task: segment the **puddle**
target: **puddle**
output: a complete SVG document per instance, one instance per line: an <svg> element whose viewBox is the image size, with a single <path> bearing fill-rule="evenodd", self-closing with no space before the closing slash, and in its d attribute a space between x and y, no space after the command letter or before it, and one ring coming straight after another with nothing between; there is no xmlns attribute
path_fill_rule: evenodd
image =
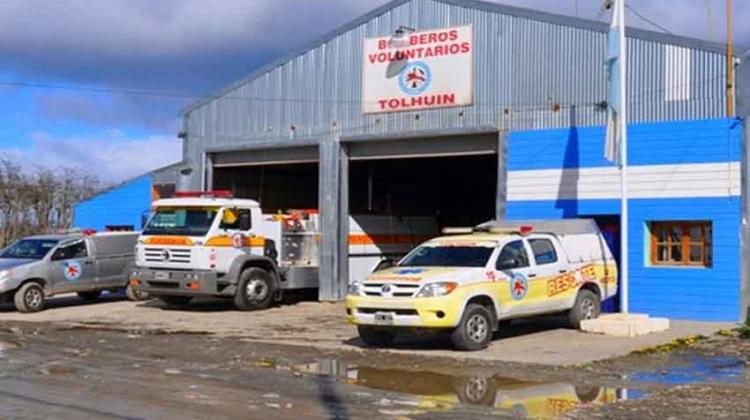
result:
<svg viewBox="0 0 750 420"><path fill-rule="evenodd" d="M77 373L77 369L67 366L52 364L50 365L43 366L39 369L39 373L46 376L69 376Z"/></svg>
<svg viewBox="0 0 750 420"><path fill-rule="evenodd" d="M0 359L4 359L6 357L6 353L10 350L17 349L18 345L8 342L4 341L0 341Z"/></svg>
<svg viewBox="0 0 750 420"><path fill-rule="evenodd" d="M349 365L339 360L324 359L313 363L298 365L288 365L272 360L262 360L256 363L256 367L279 370L287 370L299 375L318 375L335 378L339 381L372 389L396 393L392 398L383 398L378 404L380 414L390 415L394 413L405 416L429 413L445 413L466 405L480 407L499 416L510 416L521 419L556 419L575 409L586 406L607 404L622 400L641 398L646 394L641 392L595 386L577 386L566 383L548 383L524 381L510 378L473 376L458 376L422 371L412 371Z"/></svg>
<svg viewBox="0 0 750 420"><path fill-rule="evenodd" d="M629 379L639 382L650 382L671 385L676 385L692 383L738 383L748 379L750 372L746 370L744 362L736 358L722 357L711 357L695 356L672 363L664 369L657 371L640 372L632 375Z"/></svg>

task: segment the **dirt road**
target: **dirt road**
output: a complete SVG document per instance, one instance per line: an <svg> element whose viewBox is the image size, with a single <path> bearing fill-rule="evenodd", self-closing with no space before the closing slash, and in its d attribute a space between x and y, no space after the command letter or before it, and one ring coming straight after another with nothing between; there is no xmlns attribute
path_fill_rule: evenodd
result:
<svg viewBox="0 0 750 420"><path fill-rule="evenodd" d="M539 366L403 355L379 351L341 351L259 343L244 339L198 334L167 333L134 329L126 332L61 326L56 324L4 322L0 328L0 418L391 418L563 418L670 418L750 418L750 377L746 368L749 345L745 342L727 338L673 353L632 356L580 368Z"/></svg>

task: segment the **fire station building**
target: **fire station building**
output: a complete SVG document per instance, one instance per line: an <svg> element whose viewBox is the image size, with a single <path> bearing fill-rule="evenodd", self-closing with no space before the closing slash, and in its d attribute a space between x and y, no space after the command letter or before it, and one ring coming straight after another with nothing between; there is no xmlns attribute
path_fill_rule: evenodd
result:
<svg viewBox="0 0 750 420"><path fill-rule="evenodd" d="M313 43L188 107L184 112L183 160L178 169L178 189L231 189L236 197L258 199L267 213L289 208L319 208L321 220L320 299L343 299L348 281L348 214L435 217L440 227L474 225L491 219L594 218L611 238L612 250L619 252L620 177L618 169L603 157L607 96L606 56L608 24L474 0L395 0L337 29ZM725 45L637 29L627 30L630 223L630 311L665 317L704 320L739 320L746 315L749 293L747 136L740 115L747 115L743 81L747 70L739 56L727 61ZM738 87L727 79L728 62L738 68Z"/></svg>

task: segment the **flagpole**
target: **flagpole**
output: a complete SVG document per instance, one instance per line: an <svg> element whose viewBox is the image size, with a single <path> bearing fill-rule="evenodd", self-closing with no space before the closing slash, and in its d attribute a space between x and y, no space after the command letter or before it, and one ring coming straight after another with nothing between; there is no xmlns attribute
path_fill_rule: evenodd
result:
<svg viewBox="0 0 750 420"><path fill-rule="evenodd" d="M620 0L616 2L621 22L621 27L619 33L619 57L618 64L620 67L620 105L620 122L619 126L620 134L620 161L621 183L621 256L620 279L621 311L624 315L629 313L629 258L628 235L629 231L628 216L627 155L627 89L626 54L625 21L625 0Z"/></svg>

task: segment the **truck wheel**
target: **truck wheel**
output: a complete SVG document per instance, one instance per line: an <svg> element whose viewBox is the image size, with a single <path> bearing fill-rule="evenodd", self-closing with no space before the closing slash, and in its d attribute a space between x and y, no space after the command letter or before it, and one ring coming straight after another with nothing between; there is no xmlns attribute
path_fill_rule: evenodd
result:
<svg viewBox="0 0 750 420"><path fill-rule="evenodd" d="M169 306L183 306L188 304L192 301L192 297L182 296L158 296L157 298L161 301Z"/></svg>
<svg viewBox="0 0 750 420"><path fill-rule="evenodd" d="M234 299L234 305L238 310L247 311L268 308L272 301L275 291L274 283L271 275L265 270L259 268L253 267L244 270L240 275L236 293Z"/></svg>
<svg viewBox="0 0 750 420"><path fill-rule="evenodd" d="M14 303L17 310L23 313L29 313L41 311L44 307L45 303L45 296L43 287L38 283L32 281L21 286L14 295Z"/></svg>
<svg viewBox="0 0 750 420"><path fill-rule="evenodd" d="M89 292L78 292L77 294L79 298L85 302L92 302L98 300L101 294L101 291L91 291Z"/></svg>
<svg viewBox="0 0 750 420"><path fill-rule="evenodd" d="M493 316L491 311L482 305L476 304L469 304L466 308L459 324L451 334L451 340L455 348L459 350L469 351L473 351L485 349L489 344L492 339L493 333Z"/></svg>
<svg viewBox="0 0 750 420"><path fill-rule="evenodd" d="M601 306L600 297L591 291L586 289L583 289L578 292L573 308L569 312L568 318L570 327L576 329L580 328L580 324L582 320L594 319L598 317L601 311Z"/></svg>
<svg viewBox="0 0 750 420"><path fill-rule="evenodd" d="M477 377L464 377L454 380L454 388L459 399L462 403L466 404L486 406L493 406L496 398L496 383L493 378Z"/></svg>
<svg viewBox="0 0 750 420"><path fill-rule="evenodd" d="M389 329L367 326L358 326L358 332L361 339L366 345L374 347L382 347L390 345L394 340L396 335L394 331Z"/></svg>
<svg viewBox="0 0 750 420"><path fill-rule="evenodd" d="M125 290L126 296L129 301L142 301L149 300L150 296L145 292L137 291L130 285L128 285Z"/></svg>

